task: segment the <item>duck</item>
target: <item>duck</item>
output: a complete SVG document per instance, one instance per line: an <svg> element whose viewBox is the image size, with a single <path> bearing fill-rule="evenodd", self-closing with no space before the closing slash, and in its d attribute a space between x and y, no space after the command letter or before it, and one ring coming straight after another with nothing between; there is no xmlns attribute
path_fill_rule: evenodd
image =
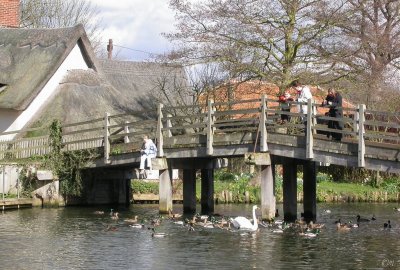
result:
<svg viewBox="0 0 400 270"><path fill-rule="evenodd" d="M125 222L130 223L137 223L138 221L138 217L136 214L133 219L124 219Z"/></svg>
<svg viewBox="0 0 400 270"><path fill-rule="evenodd" d="M132 228L144 229L145 227L145 225L143 224L132 224L128 226Z"/></svg>
<svg viewBox="0 0 400 270"><path fill-rule="evenodd" d="M119 218L119 213L118 212L114 212L112 216L111 215L111 219L116 220L120 219Z"/></svg>
<svg viewBox="0 0 400 270"><path fill-rule="evenodd" d="M320 229L324 227L325 225L326 224L316 223L314 225L313 221L310 221L308 225L308 228L311 229Z"/></svg>
<svg viewBox="0 0 400 270"><path fill-rule="evenodd" d="M338 231L349 231L351 228L347 226L347 224L336 223L336 227Z"/></svg>
<svg viewBox="0 0 400 270"><path fill-rule="evenodd" d="M371 218L371 220L376 220L376 218L374 214L373 214Z"/></svg>
<svg viewBox="0 0 400 270"><path fill-rule="evenodd" d="M327 214L330 214L331 212L331 210L327 209L326 208L323 212Z"/></svg>
<svg viewBox="0 0 400 270"><path fill-rule="evenodd" d="M175 221L172 223L179 225L184 225L184 221Z"/></svg>
<svg viewBox="0 0 400 270"><path fill-rule="evenodd" d="M94 214L99 215L103 215L104 213L104 211L94 211Z"/></svg>
<svg viewBox="0 0 400 270"><path fill-rule="evenodd" d="M155 238L161 238L167 236L167 234L165 233L156 233L154 228L152 228L152 232L151 236Z"/></svg>
<svg viewBox="0 0 400 270"><path fill-rule="evenodd" d="M385 222L384 224L384 228L386 229L390 229L391 228L391 224L389 219L386 224Z"/></svg>
<svg viewBox="0 0 400 270"><path fill-rule="evenodd" d="M169 218L174 219L183 217L182 216L182 214L173 213L171 209L169 209L168 213L169 211Z"/></svg>
<svg viewBox="0 0 400 270"><path fill-rule="evenodd" d="M108 225L105 230L106 231L117 231L118 229L118 228L114 226Z"/></svg>
<svg viewBox="0 0 400 270"><path fill-rule="evenodd" d="M361 216L359 215L357 215L357 223L364 222L369 222L370 220L365 218L361 218Z"/></svg>
<svg viewBox="0 0 400 270"><path fill-rule="evenodd" d="M394 210L398 212L400 212L400 208L394 207L393 208Z"/></svg>
<svg viewBox="0 0 400 270"><path fill-rule="evenodd" d="M278 209L276 209L275 216L275 217L279 217L280 215Z"/></svg>
<svg viewBox="0 0 400 270"><path fill-rule="evenodd" d="M253 225L250 221L250 220L245 217L239 216L235 218L230 220L235 228L241 230L245 230L254 231L258 230L258 221L255 212L258 207L257 205L253 205L252 209L253 221Z"/></svg>

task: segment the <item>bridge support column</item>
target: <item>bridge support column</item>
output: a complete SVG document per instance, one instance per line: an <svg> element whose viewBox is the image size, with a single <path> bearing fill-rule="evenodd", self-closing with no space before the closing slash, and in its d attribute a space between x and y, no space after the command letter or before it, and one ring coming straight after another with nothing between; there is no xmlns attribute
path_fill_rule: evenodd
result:
<svg viewBox="0 0 400 270"><path fill-rule="evenodd" d="M201 213L204 214L212 214L214 211L214 170L212 169L201 169Z"/></svg>
<svg viewBox="0 0 400 270"><path fill-rule="evenodd" d="M184 169L183 172L183 213L188 214L195 214L196 212L196 170L194 169Z"/></svg>
<svg viewBox="0 0 400 270"><path fill-rule="evenodd" d="M172 196L172 170L168 169L164 169L159 171L160 172L159 179L159 212L162 214L166 214L170 212L168 211L172 211L172 203L173 205Z"/></svg>
<svg viewBox="0 0 400 270"><path fill-rule="evenodd" d="M273 166L271 165L261 165L261 205L262 219L269 220L273 220L275 216L276 202L274 193L274 181L273 172L272 170Z"/></svg>
<svg viewBox="0 0 400 270"><path fill-rule="evenodd" d="M283 202L284 220L287 222L294 222L297 218L297 168L296 164L295 159L291 158L285 158L283 162Z"/></svg>
<svg viewBox="0 0 400 270"><path fill-rule="evenodd" d="M307 222L311 221L316 222L316 177L317 171L316 166L316 162L312 161L306 161L303 166L303 200L304 214L304 218Z"/></svg>

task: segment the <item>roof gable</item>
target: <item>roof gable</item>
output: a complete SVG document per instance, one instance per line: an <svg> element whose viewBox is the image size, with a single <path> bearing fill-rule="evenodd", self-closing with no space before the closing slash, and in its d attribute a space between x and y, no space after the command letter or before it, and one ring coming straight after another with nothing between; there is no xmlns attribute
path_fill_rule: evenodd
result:
<svg viewBox="0 0 400 270"><path fill-rule="evenodd" d="M74 27L55 29L12 29L10 28L0 29L0 84L4 84L8 86L0 93L0 108L7 109L24 110L32 101L66 58L74 47L78 44L82 54L89 68L96 69L95 58L88 39L82 25L78 25Z"/></svg>

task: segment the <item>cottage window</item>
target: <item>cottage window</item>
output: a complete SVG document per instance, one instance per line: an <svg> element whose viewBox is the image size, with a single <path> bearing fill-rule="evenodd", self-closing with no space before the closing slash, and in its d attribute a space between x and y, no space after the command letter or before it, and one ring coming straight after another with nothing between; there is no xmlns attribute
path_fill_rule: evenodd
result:
<svg viewBox="0 0 400 270"><path fill-rule="evenodd" d="M4 90L6 90L4 89L8 86L5 84L0 83L0 93Z"/></svg>

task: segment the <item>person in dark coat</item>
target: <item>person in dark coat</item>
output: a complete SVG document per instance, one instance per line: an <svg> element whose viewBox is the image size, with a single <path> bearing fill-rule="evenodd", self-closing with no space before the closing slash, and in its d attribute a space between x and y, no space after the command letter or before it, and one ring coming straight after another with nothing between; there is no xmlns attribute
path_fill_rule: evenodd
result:
<svg viewBox="0 0 400 270"><path fill-rule="evenodd" d="M324 102L324 105L328 106L329 108L328 116L337 118L338 120L342 120L343 116L342 101L342 97L339 92L338 92L334 89L329 88L331 89L328 89L328 94ZM329 120L328 123L328 128L340 130L343 130L344 125L342 121ZM332 135L332 139L337 141L341 141L343 133L338 133L332 132L327 134L328 138Z"/></svg>

